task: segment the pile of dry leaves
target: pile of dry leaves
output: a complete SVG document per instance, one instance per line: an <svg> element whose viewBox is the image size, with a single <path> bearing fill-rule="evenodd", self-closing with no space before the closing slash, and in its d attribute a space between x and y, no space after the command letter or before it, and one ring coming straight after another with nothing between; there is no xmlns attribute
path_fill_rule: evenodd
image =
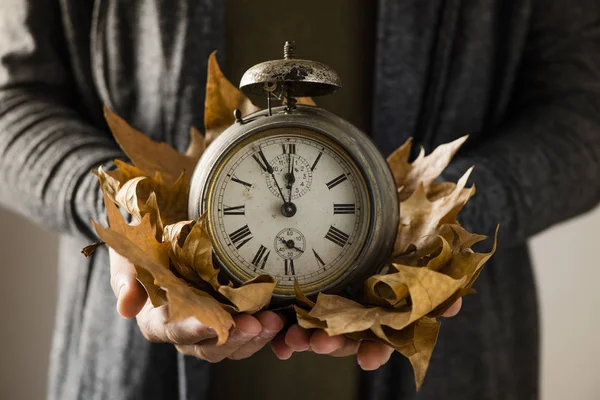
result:
<svg viewBox="0 0 600 400"><path fill-rule="evenodd" d="M102 240L136 265L138 276L155 307L168 303L170 318L173 322L192 316L217 331L219 344L228 339L228 328L237 312L253 313L268 308L275 282L271 276L263 275L238 286L225 282L212 262L212 245L203 220L187 221L187 209L190 175L205 149L220 133L234 122L233 110L240 109L244 115L259 109L223 76L214 54L210 56L205 108L205 137L192 127L190 147L184 155L164 143L154 142L108 109L105 114L113 135L133 164L116 161L117 169L109 171L100 168L94 172L99 179L105 198L109 227L94 222L94 227ZM467 232L457 221L457 214L474 193L474 188L465 187L470 170L456 183L436 181L466 138L439 147L429 156L422 155L409 164L410 140L388 158L399 193L400 221L393 255L382 272L365 280L362 299L352 299L320 293L315 302L305 297L296 285L297 302L294 306L299 324L306 328L321 328L331 335L343 335L362 340L374 340L387 343L409 359L414 369L417 388L422 384L440 327L436 319L457 299L472 291L471 287L485 263L493 254L495 247L488 253L473 253L471 246L487 237ZM128 224L119 209L127 211L138 224ZM312 100L303 98L304 104L311 104Z"/></svg>

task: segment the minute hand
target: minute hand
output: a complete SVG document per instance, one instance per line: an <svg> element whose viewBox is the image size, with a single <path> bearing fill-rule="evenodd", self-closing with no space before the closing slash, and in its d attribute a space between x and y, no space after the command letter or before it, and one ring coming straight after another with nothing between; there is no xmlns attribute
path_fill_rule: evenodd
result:
<svg viewBox="0 0 600 400"><path fill-rule="evenodd" d="M295 181L294 168L294 160L291 156L291 152L290 151L289 156L290 158L288 163L289 167L288 178L288 183L287 187L289 190L289 202L291 202L292 198L293 185Z"/></svg>
<svg viewBox="0 0 600 400"><path fill-rule="evenodd" d="M286 201L283 193L278 183L274 174L274 170L271 165L270 165L263 152L262 149L259 149L259 155L261 159L264 163L267 169L267 172L271 175L280 195L284 203L286 203Z"/></svg>

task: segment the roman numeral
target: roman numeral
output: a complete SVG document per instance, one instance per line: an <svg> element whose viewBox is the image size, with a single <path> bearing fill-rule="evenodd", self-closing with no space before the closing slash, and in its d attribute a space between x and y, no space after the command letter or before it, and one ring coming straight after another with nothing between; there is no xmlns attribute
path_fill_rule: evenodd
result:
<svg viewBox="0 0 600 400"><path fill-rule="evenodd" d="M292 259L285 259L285 275L295 275L294 263Z"/></svg>
<svg viewBox="0 0 600 400"><path fill-rule="evenodd" d="M264 245L260 245L259 249L255 255L252 261L252 265L253 264L263 270L270 254L270 250L269 252L265 254L265 253L267 249Z"/></svg>
<svg viewBox="0 0 600 400"><path fill-rule="evenodd" d="M311 171L315 171L314 170L321 157L323 153L321 152L320 152L313 163L313 165L311 167Z"/></svg>
<svg viewBox="0 0 600 400"><path fill-rule="evenodd" d="M253 158L266 173L267 171L270 175L273 171L273 169L267 160L262 150L263 149L259 149L258 153L252 155Z"/></svg>
<svg viewBox="0 0 600 400"><path fill-rule="evenodd" d="M240 249L241 247L253 238L253 237L249 228L248 225L246 225L228 235L233 245L236 246L236 249Z"/></svg>
<svg viewBox="0 0 600 400"><path fill-rule="evenodd" d="M325 238L342 247L346 244L349 238L349 235L332 226L331 226L328 232L325 237Z"/></svg>
<svg viewBox="0 0 600 400"><path fill-rule="evenodd" d="M223 214L226 215L245 215L245 205L240 205L242 206L229 207L225 207L223 210Z"/></svg>
<svg viewBox="0 0 600 400"><path fill-rule="evenodd" d="M355 204L333 204L334 214L355 214L356 208Z"/></svg>
<svg viewBox="0 0 600 400"><path fill-rule="evenodd" d="M344 174L341 175L335 178L326 184L330 191L333 187L334 187L347 180L347 176Z"/></svg>
<svg viewBox="0 0 600 400"><path fill-rule="evenodd" d="M325 263L315 250L313 248L313 252L318 265L320 266L318 267L324 267L325 265Z"/></svg>
<svg viewBox="0 0 600 400"><path fill-rule="evenodd" d="M249 183L239 179L235 176L231 178L231 181L241 184L248 187L252 187L252 184Z"/></svg>
<svg viewBox="0 0 600 400"><path fill-rule="evenodd" d="M296 144L282 144L283 154L296 154Z"/></svg>

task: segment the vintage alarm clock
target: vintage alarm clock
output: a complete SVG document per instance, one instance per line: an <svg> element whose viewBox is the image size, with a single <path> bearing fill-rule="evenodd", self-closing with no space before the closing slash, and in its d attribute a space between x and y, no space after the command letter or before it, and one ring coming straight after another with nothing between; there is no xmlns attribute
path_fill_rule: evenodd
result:
<svg viewBox="0 0 600 400"><path fill-rule="evenodd" d="M286 41L283 59L264 62L250 68L241 78L240 89L247 94L264 93L267 97L267 108L242 118L239 111L235 112L236 122L222 133L206 150L194 172L191 183L189 207L190 218L196 219L206 212L207 228L212 238L215 260L229 279L241 283L261 274L271 275L278 281L273 294L276 301L289 302L295 298L294 281L298 282L302 291L308 296L322 292L341 293L351 296L355 295L367 277L375 273L391 254L398 226L399 212L396 186L386 161L366 135L342 118L321 108L296 104L296 97L315 97L329 94L342 87L337 73L322 63L294 58L294 44ZM271 107L272 99L283 100L284 106Z"/></svg>

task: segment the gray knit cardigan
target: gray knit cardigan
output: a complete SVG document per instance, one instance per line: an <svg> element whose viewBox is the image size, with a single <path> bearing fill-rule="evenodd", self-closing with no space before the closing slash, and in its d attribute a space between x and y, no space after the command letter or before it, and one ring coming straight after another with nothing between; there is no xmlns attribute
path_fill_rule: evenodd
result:
<svg viewBox="0 0 600 400"><path fill-rule="evenodd" d="M535 287L526 242L531 235L594 207L600 198L600 0L380 0L378 4L372 137L386 155L411 136L428 150L468 133L472 139L449 168L446 178L456 179L473 164L477 166L471 180L480 190L461 216L464 224L477 232L491 233L498 222L501 226L498 251L477 282L478 294L467 298L460 316L444 321L423 390L415 396L410 367L401 357L394 357L383 369L362 375L363 399L446 399L477 400L536 399L538 394L538 320ZM114 311L115 298L110 288L107 252L100 251L87 261L78 252L93 239L88 219L101 217L102 207L97 185L89 170L121 155L102 118L102 103L110 106L139 129L182 150L187 146L189 125L202 126L207 54L217 47L224 56L224 2L213 0L12 0L0 2L0 204L62 234L60 254L58 314L51 358L49 398L59 400L202 399L210 379L210 365L200 361L179 363L173 346L146 343L134 322L123 320Z"/></svg>

